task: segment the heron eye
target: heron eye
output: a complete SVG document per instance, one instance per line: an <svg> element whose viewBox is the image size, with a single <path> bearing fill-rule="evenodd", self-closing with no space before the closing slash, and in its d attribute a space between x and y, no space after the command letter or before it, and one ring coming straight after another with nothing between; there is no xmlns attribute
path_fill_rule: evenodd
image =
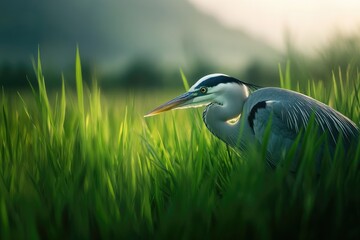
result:
<svg viewBox="0 0 360 240"><path fill-rule="evenodd" d="M205 94L207 92L207 88L205 87L201 87L200 90L201 93Z"/></svg>

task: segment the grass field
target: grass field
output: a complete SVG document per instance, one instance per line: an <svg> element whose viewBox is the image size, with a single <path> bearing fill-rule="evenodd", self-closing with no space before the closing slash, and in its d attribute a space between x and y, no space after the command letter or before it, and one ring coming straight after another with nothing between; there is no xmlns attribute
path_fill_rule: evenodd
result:
<svg viewBox="0 0 360 240"><path fill-rule="evenodd" d="M0 239L100 239L120 238L195 239L205 238L272 239L284 238L291 239L360 239L360 175L359 170L360 144L353 155L350 166L343 165L341 149L333 157L333 164L317 177L310 165L317 139L308 136L303 162L298 173L290 179L286 169L280 168L270 172L265 166L264 161L257 155L250 159L243 159L210 134L202 122L201 111L194 110L171 112L151 118L142 118L146 112L176 94L144 93L130 94L122 92L110 95L102 95L95 82L89 89L82 84L80 57L76 56L76 92L71 92L64 84L60 92L47 92L39 60L35 65L39 86L34 86L33 93L1 93L0 140ZM293 84L288 69L280 77L282 87L298 90L329 104L359 124L360 120L360 73L342 79L336 70L327 88L321 83L302 85Z"/></svg>

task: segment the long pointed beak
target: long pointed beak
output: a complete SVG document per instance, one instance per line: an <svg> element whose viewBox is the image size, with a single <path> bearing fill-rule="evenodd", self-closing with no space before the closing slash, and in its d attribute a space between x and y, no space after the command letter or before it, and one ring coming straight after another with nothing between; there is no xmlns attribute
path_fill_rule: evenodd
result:
<svg viewBox="0 0 360 240"><path fill-rule="evenodd" d="M186 105L188 104L186 103L191 103L191 101L195 96L193 92L187 92L183 94L163 104L146 114L144 117L148 117L170 110L182 107Z"/></svg>

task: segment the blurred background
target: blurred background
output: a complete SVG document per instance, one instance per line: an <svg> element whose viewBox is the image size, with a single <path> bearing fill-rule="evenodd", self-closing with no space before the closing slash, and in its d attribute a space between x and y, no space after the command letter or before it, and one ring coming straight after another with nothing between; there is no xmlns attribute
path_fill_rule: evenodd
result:
<svg viewBox="0 0 360 240"><path fill-rule="evenodd" d="M68 85L73 85L76 45L80 50L84 79L89 85L95 75L102 90L118 88L127 89L170 87L182 86L179 69L183 70L191 84L203 75L215 72L222 72L239 78L245 81L267 86L279 84L279 65L285 68L286 63L290 63L292 79L299 81L312 80L316 81L328 79L332 71L339 69L357 71L360 61L360 2L353 0L330 0L304 1L280 0L271 1L265 0L128 0L64 0L60 1L48 0L2 0L0 4L0 85L7 89L27 88L30 82L36 83L31 59L36 59L39 47L47 85L50 89L61 86L61 73L63 73Z"/></svg>

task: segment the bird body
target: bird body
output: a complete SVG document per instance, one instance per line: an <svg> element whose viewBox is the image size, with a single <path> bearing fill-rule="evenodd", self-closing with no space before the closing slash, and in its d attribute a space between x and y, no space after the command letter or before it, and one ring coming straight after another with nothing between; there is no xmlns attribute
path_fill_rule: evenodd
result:
<svg viewBox="0 0 360 240"><path fill-rule="evenodd" d="M279 161L294 143L298 135L308 127L312 119L317 128L319 137L324 134L328 137L325 143L330 151L334 150L341 135L345 146L359 140L359 129L350 119L323 103L300 93L284 89L272 87L259 88L223 74L211 74L202 78L191 87L188 92L158 107L145 116L151 116L172 109L206 106L203 115L203 120L210 132L240 152L246 152L249 146L262 147L265 143L266 128L271 124L266 144L267 154L267 160L270 165L275 167Z"/></svg>

